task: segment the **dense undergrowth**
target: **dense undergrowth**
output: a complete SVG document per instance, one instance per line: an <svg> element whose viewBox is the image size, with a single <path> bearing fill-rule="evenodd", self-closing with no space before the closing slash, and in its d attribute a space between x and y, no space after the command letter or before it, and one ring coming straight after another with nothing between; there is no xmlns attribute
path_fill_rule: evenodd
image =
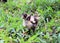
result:
<svg viewBox="0 0 60 43"><path fill-rule="evenodd" d="M6 3L2 2L0 2L0 43L60 43L60 0L8 0ZM38 13L40 17L39 23L37 28L36 29L35 33L32 33L31 31L31 35L25 34L22 33L25 31L27 31L27 29L23 27L22 22L23 21L22 16L23 13L32 14L36 13L34 12L38 12Z"/></svg>

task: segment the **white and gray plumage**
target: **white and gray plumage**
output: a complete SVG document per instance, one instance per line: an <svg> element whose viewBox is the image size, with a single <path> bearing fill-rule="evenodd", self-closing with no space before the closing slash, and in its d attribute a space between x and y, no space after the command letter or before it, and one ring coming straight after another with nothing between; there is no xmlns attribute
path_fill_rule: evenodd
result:
<svg viewBox="0 0 60 43"><path fill-rule="evenodd" d="M31 15L23 14L23 26L27 28L28 28L29 32L31 28L32 29L34 33L36 26L37 28L39 17L40 16L35 15Z"/></svg>

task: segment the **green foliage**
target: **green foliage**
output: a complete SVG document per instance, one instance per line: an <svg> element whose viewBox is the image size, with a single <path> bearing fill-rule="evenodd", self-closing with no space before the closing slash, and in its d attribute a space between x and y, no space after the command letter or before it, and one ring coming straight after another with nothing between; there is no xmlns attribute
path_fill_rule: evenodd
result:
<svg viewBox="0 0 60 43"><path fill-rule="evenodd" d="M2 2L0 2L0 43L60 43L60 0L8 0L6 3ZM35 12L38 12L39 16L40 16L39 23L36 29L35 33L34 34L31 30L31 35L27 34L24 34L22 33L28 30L24 28L22 22L23 24L22 14L24 13L31 14L35 14Z"/></svg>

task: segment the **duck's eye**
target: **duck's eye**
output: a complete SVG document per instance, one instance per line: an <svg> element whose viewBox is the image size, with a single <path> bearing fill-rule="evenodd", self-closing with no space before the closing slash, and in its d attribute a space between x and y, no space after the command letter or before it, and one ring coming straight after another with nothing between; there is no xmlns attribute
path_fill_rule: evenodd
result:
<svg viewBox="0 0 60 43"><path fill-rule="evenodd" d="M27 14L23 14L23 18L24 20L27 16Z"/></svg>
<svg viewBox="0 0 60 43"><path fill-rule="evenodd" d="M28 16L27 18L26 16L26 20L30 21L31 17L32 16Z"/></svg>

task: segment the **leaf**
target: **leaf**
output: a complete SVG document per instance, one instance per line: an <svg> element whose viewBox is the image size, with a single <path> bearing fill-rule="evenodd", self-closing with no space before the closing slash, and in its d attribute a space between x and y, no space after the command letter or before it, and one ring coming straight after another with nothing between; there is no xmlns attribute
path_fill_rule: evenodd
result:
<svg viewBox="0 0 60 43"><path fill-rule="evenodd" d="M4 40L0 40L0 43L4 43Z"/></svg>
<svg viewBox="0 0 60 43"><path fill-rule="evenodd" d="M58 35L58 43L60 43L60 32Z"/></svg>
<svg viewBox="0 0 60 43"><path fill-rule="evenodd" d="M36 34L34 35L28 39L25 43L29 43L35 39L38 35L39 34Z"/></svg>

